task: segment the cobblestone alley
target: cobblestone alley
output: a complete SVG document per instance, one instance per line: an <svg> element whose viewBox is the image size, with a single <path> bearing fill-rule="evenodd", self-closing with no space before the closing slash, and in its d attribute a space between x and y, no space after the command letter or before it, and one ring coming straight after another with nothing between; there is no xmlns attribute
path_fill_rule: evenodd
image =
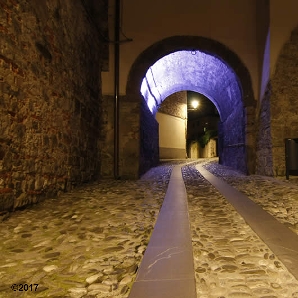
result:
<svg viewBox="0 0 298 298"><path fill-rule="evenodd" d="M175 164L182 164L182 173L187 192L195 271L197 298L238 298L245 297L268 298L298 298L298 282L284 265L227 201L196 169L193 162L188 164L183 161L163 162L160 166L152 169L137 181L111 180L100 181L61 195L59 198L45 201L3 217L0 226L1 243L0 248L0 297L89 297L128 297L137 272L163 202L172 169ZM204 164L205 169L220 177L242 192L298 235L298 193L297 180L291 178L289 182L256 175L246 176L229 168L218 165L217 160L208 161L201 159L200 163Z"/></svg>

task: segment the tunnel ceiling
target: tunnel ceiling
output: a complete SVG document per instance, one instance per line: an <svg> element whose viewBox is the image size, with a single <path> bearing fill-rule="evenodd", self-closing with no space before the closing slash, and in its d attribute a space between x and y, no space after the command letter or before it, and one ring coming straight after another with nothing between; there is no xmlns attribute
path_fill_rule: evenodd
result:
<svg viewBox="0 0 298 298"><path fill-rule="evenodd" d="M147 71L145 76L142 81L141 88L141 92L146 101L149 108L154 115L159 106L164 99L173 93L184 90L192 90L203 94L211 100L217 108L221 118L221 121L225 121L227 117L231 114L235 105L242 104L241 94L241 90L239 86L237 77L234 72L233 69L214 56L195 50L197 51L178 51L165 56L154 63Z"/></svg>

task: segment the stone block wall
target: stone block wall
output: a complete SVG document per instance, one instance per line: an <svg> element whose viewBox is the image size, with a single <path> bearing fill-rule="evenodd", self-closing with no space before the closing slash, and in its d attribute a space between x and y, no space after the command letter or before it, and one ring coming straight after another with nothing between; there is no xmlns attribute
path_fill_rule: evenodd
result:
<svg viewBox="0 0 298 298"><path fill-rule="evenodd" d="M285 149L284 138L298 138L298 84L297 80L298 74L298 26L292 33L290 39L284 45L277 62L275 72L272 77L271 80L272 89L270 99L271 134L272 138L273 173L276 176L285 175Z"/></svg>
<svg viewBox="0 0 298 298"><path fill-rule="evenodd" d="M56 1L18 0L14 1L4 0L0 2L0 210L9 210L29 204L70 189L77 184L96 179L100 165L99 153L101 102L101 71L107 60L104 38L106 27L101 29L102 24L107 24L107 1L91 2L75 0ZM90 11L97 11L96 19L90 15Z"/></svg>
<svg viewBox="0 0 298 298"><path fill-rule="evenodd" d="M273 176L273 170L272 147L271 127L270 120L271 122L270 110L270 105L271 85L272 84L268 83L265 93L260 105L258 118L257 122L258 132L257 130L256 149L256 174L261 175L269 176Z"/></svg>
<svg viewBox="0 0 298 298"><path fill-rule="evenodd" d="M187 119L187 91L182 91L174 93L166 98L158 108L158 112L164 113L173 116L183 119Z"/></svg>
<svg viewBox="0 0 298 298"><path fill-rule="evenodd" d="M255 101L252 105L248 106L245 107L243 112L244 114L244 121L245 125L244 129L245 135L244 134L245 142L245 148L246 162L247 174L255 174L256 166L256 142L257 130L256 113L257 115L256 107L256 103Z"/></svg>
<svg viewBox="0 0 298 298"><path fill-rule="evenodd" d="M247 174L246 150L245 133L245 118L244 111L242 103L238 103L234 108L233 113L223 122L219 122L219 137L218 135L219 143L219 162L224 165L232 167Z"/></svg>
<svg viewBox="0 0 298 298"><path fill-rule="evenodd" d="M204 148L201 147L198 141L192 141L190 144L189 148L189 152L188 157L192 159L203 158L209 158L216 157L217 155L217 140L215 139L211 139L206 145Z"/></svg>
<svg viewBox="0 0 298 298"><path fill-rule="evenodd" d="M128 96L123 96L120 101L119 108L120 106L119 125L119 174L122 179L137 179L138 177L140 161L140 136L141 132L140 123L140 108L141 102L132 100L132 98Z"/></svg>
<svg viewBox="0 0 298 298"><path fill-rule="evenodd" d="M216 157L217 155L217 140L215 139L211 139L208 143L204 148L201 148L199 145L199 157L205 158L209 158Z"/></svg>
<svg viewBox="0 0 298 298"><path fill-rule="evenodd" d="M131 95L125 96L120 96L119 105L119 160L118 171L120 179L136 179L153 166L157 164L159 160L158 135L158 124L141 95L138 99ZM114 96L104 95L103 100L104 103L103 108L101 139L100 145L101 167L100 173L102 178L114 178Z"/></svg>
<svg viewBox="0 0 298 298"><path fill-rule="evenodd" d="M114 96L110 95L103 95L102 114L101 130L100 145L100 161L101 159L100 167L101 165L100 173L101 177L106 178L114 178Z"/></svg>

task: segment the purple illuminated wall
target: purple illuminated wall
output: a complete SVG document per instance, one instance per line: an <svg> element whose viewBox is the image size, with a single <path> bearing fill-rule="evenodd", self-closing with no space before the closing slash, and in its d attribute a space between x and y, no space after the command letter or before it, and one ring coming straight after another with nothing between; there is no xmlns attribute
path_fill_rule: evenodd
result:
<svg viewBox="0 0 298 298"><path fill-rule="evenodd" d="M185 90L192 90L204 94L215 104L220 114L222 122L230 115L236 102L241 101L241 92L239 87L237 78L233 70L219 59L211 55L198 51L177 51L162 58L152 65L148 70L141 84L141 92L146 101L149 108L154 115L157 110L157 108L165 98L175 92Z"/></svg>
<svg viewBox="0 0 298 298"><path fill-rule="evenodd" d="M197 50L195 51L179 51L169 54L158 60L148 69L141 85L141 93L147 103L149 109L154 116L157 111L159 106L164 99L173 93L184 90L192 90L203 94L211 100L217 108L220 115L221 123L219 127L220 131L220 141L221 147L219 153L221 164L229 165L246 173L245 138L245 123L241 89L239 85L238 78L232 68L214 56Z"/></svg>

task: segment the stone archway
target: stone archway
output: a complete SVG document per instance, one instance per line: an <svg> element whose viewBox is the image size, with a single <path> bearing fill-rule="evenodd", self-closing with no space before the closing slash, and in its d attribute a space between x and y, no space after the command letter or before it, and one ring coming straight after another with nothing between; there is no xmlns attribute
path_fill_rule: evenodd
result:
<svg viewBox="0 0 298 298"><path fill-rule="evenodd" d="M229 108L225 108L224 99L221 100L219 94L210 95L211 91L210 86L203 92L202 92L203 86L197 89L193 86L187 86L182 82L181 87L178 86L175 91L188 89L201 92L209 98L218 105L221 105L221 111L223 115L220 128L221 136L220 158L222 164L228 165L245 172L252 173L254 170L254 139L252 125L253 127L254 108L255 104L249 72L236 54L223 45L213 40L204 37L186 36L175 36L160 41L154 44L141 53L132 66L128 78L125 100L123 98L123 104L130 102L132 104L139 102L141 108L139 122L140 127L139 144L139 174L144 172L158 161L158 126L154 121L153 116L147 105L145 100L140 91L142 82L149 68L162 58L180 51L197 51L203 55L207 56L230 71L233 77L228 84L234 84L234 87L228 91L221 87L221 96L227 99L227 93L236 100L228 102ZM208 66L205 67L207 72ZM224 77L223 73L220 77ZM240 128L236 131L236 127ZM232 135L234 129L234 137Z"/></svg>

